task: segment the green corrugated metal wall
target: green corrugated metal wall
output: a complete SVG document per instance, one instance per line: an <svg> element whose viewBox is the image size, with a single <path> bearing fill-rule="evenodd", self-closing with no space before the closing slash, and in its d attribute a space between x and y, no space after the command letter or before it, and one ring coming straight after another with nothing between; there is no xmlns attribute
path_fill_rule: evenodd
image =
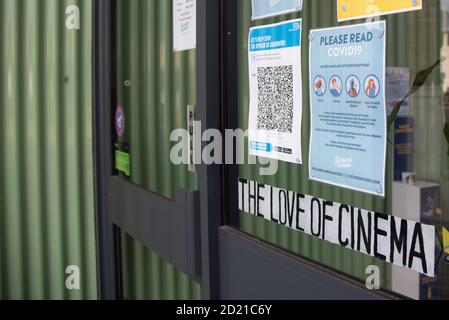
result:
<svg viewBox="0 0 449 320"><path fill-rule="evenodd" d="M2 148L0 165L0 299L93 299L97 298L95 236L92 144L91 19L91 0L0 0L0 139ZM68 5L77 5L81 12L81 30L73 31L65 29L65 10ZM80 269L81 290L69 291L65 289L65 270L68 265L77 265Z"/></svg>
<svg viewBox="0 0 449 320"><path fill-rule="evenodd" d="M391 213L391 185L387 183L386 200L364 194L309 181L308 176L308 158L310 123L308 73L308 43L307 38L310 29L329 27L340 25L336 19L336 5L328 0L305 1L302 13L251 22L251 1L241 0L239 4L238 20L239 28L239 127L246 129L248 124L249 104L247 43L248 31L251 26L272 23L299 17L303 17L303 46L302 50L303 94L303 137L302 146L305 162L303 166L298 166L280 162L278 174L272 177L258 176L258 166L242 166L240 172L241 177L338 202L379 212ZM250 233L284 248L360 279L366 279L365 271L367 266L375 264L382 267L382 287L390 288L390 266L378 260L319 240L248 215L242 215L241 220L242 229ZM439 8L437 0L427 2L423 12L394 15L387 17L388 31L387 66L401 66L411 68L412 74L433 64L439 57ZM441 94L434 91L439 79L437 73L413 100L415 118L417 122L417 140L416 161L419 178L437 182L441 182L442 154L436 146L441 145L442 134L441 107L439 98ZM392 144L388 145L388 160L387 181L392 181ZM433 145L430 141L438 142Z"/></svg>
<svg viewBox="0 0 449 320"><path fill-rule="evenodd" d="M187 104L196 104L196 55L194 50L183 52L173 53L172 36L172 1L162 0L117 0L117 72L118 104L124 107L127 119L127 130L122 142L129 143L131 156L131 181L171 199L177 186L192 190L196 189L196 175L188 173L187 166L176 167L172 165L169 157L171 147L170 134L174 129L186 127ZM125 299L198 299L200 294L198 284L189 279L155 254L150 252L136 241L125 235L123 235L123 254Z"/></svg>

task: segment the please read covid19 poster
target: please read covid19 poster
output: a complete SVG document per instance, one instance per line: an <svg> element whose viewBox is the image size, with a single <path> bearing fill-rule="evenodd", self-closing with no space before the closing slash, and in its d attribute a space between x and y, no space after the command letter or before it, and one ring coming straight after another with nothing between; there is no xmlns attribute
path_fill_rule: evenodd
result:
<svg viewBox="0 0 449 320"><path fill-rule="evenodd" d="M376 195L381 197L385 196L385 178L387 134L385 92L385 65L386 23L383 21L370 23L333 28L312 30L309 37L310 45L310 76L311 134L309 168L310 179L340 187Z"/></svg>

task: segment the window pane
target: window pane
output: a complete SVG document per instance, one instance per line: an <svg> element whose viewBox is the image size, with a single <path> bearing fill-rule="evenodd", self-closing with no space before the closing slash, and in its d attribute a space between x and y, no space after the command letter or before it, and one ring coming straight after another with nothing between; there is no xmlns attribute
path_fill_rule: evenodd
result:
<svg viewBox="0 0 449 320"><path fill-rule="evenodd" d="M408 92L419 72L441 61L410 98L404 101L388 136L386 180L386 197L382 198L309 180L308 163L310 128L309 48L307 39L309 30L367 22L363 20L337 23L336 5L329 6L329 0L305 1L302 13L287 15L255 21L251 21L251 1L239 1L238 13L239 109L239 127L246 131L249 121L248 35L251 26L269 24L302 17L303 28L302 43L302 83L303 105L302 138L303 166L280 162L277 174L270 176L262 176L258 165L241 165L240 178L346 205L429 225L436 226L436 276L429 278L409 269L394 266L381 260L325 241L245 213L241 213L240 228L246 232L290 251L365 282L373 270L372 266L378 267L381 287L417 299L449 299L449 266L446 255L440 253L444 227L449 228L449 128L449 60L445 60L449 55L449 0L435 0L425 1L423 10L386 16L381 18L387 22L386 85L387 103L401 100Z"/></svg>

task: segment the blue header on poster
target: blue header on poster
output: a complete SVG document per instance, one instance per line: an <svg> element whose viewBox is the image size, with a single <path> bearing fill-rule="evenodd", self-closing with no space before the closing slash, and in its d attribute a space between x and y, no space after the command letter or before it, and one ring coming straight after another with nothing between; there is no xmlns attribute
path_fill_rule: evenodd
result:
<svg viewBox="0 0 449 320"><path fill-rule="evenodd" d="M251 31L250 36L250 52L259 51L270 50L287 48L300 46L301 32L301 24L297 19L295 22L291 21L284 24L263 27L259 28L255 28Z"/></svg>

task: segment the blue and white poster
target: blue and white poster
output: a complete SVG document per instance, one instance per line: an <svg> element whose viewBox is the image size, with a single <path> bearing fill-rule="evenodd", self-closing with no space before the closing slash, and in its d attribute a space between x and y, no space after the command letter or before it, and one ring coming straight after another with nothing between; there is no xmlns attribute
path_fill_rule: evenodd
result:
<svg viewBox="0 0 449 320"><path fill-rule="evenodd" d="M301 137L302 105L301 50L301 37L302 23L300 18L275 24L255 27L250 29L248 44L250 98L249 123L249 154L298 164L302 164Z"/></svg>
<svg viewBox="0 0 449 320"><path fill-rule="evenodd" d="M302 0L252 0L252 19L254 20L266 18L289 13L293 12L302 11Z"/></svg>
<svg viewBox="0 0 449 320"><path fill-rule="evenodd" d="M335 28L312 30L310 34L310 78L311 132L309 168L310 179L336 186L385 197L385 178L387 135L387 123L385 95L385 61L386 27L385 21L376 22Z"/></svg>

